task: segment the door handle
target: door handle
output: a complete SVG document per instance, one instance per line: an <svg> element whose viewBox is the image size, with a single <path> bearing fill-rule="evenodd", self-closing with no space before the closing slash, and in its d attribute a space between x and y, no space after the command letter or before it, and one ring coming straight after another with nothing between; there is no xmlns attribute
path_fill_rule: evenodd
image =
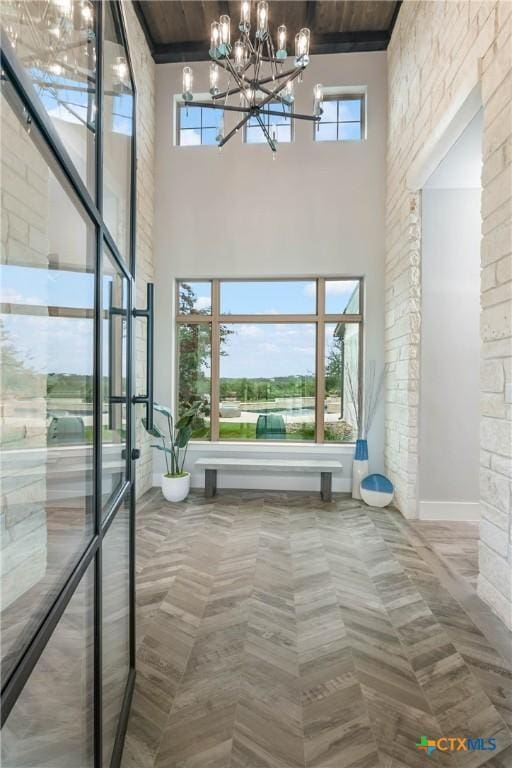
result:
<svg viewBox="0 0 512 768"><path fill-rule="evenodd" d="M116 307L113 303L113 281L108 286L109 293L108 316L108 379L108 429L112 430L116 428L114 406L117 404L126 404L126 397L114 393L115 359L114 347L116 339L114 325L114 317L118 316L126 318L127 310L122 307Z"/></svg>
<svg viewBox="0 0 512 768"><path fill-rule="evenodd" d="M134 460L138 460L140 457L141 453L140 449L136 448L133 448L131 452L131 459ZM122 449L121 456L123 460L126 460L127 453L126 449Z"/></svg>
<svg viewBox="0 0 512 768"><path fill-rule="evenodd" d="M154 382L154 283L147 283L147 298L146 309L133 309L133 317L146 318L147 322L146 357L147 357L146 370L146 393L142 395L134 395L131 401L135 404L142 404L146 405L146 428L149 430L153 428L153 412L154 396L153 392Z"/></svg>

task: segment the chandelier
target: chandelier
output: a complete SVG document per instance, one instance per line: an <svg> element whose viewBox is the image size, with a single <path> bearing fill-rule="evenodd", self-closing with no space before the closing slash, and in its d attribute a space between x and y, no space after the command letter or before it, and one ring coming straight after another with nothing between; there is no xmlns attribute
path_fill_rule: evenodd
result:
<svg viewBox="0 0 512 768"><path fill-rule="evenodd" d="M321 84L315 85L313 91L314 100L313 114L299 114L290 110L294 100L294 88L296 81L301 82L303 73L309 62L310 30L303 27L295 36L294 67L285 69L285 62L288 57L287 44L287 29L285 25L278 26L275 46L269 27L269 15L268 2L261 0L257 3L255 32L251 40L251 3L247 0L242 0L238 39L231 46L231 21L229 15L221 15L219 20L211 23L209 86L211 101L196 101L193 95L193 70L189 65L183 68L183 90L182 97L187 106L215 109L238 113L240 118L235 127L225 135L217 137L220 149L252 118L259 125L271 150L276 153L277 138L265 121L268 116L319 122L322 112L323 89ZM223 89L219 88L222 69L227 74L227 86ZM239 103L229 103L230 97L238 97Z"/></svg>

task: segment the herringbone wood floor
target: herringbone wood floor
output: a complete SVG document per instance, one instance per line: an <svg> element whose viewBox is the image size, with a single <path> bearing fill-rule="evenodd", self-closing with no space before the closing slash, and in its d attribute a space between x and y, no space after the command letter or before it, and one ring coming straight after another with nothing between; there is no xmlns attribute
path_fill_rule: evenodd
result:
<svg viewBox="0 0 512 768"><path fill-rule="evenodd" d="M138 667L136 688L122 768L423 768L434 765L503 768L512 766L512 666L499 655L480 627L443 583L427 540L393 510L374 510L340 495L331 503L322 503L317 495L223 491L212 501L193 493L185 504L164 503L158 491L152 491L138 514ZM497 751L424 754L414 746L422 735L430 736L496 737ZM485 607L476 607L485 619Z"/></svg>

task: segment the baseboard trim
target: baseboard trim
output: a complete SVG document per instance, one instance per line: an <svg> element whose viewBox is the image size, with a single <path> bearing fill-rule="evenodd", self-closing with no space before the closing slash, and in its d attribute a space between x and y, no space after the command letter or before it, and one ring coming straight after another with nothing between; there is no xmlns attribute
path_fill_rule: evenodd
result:
<svg viewBox="0 0 512 768"><path fill-rule="evenodd" d="M480 504L476 502L429 501L419 501L419 520L426 520L466 521L479 521L481 516L480 509Z"/></svg>

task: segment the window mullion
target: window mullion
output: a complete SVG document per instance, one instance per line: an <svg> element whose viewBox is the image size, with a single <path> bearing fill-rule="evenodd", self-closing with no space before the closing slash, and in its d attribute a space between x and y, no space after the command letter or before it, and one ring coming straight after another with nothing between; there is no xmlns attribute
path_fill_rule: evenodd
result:
<svg viewBox="0 0 512 768"><path fill-rule="evenodd" d="M220 405L219 401L220 383L219 377L220 373L220 324L219 320L220 298L220 293L219 280L215 278L212 282L212 317L211 340L211 386L210 409L211 441L215 442L219 440L219 417Z"/></svg>
<svg viewBox="0 0 512 768"><path fill-rule="evenodd" d="M324 414L325 392L325 324L324 320L325 314L325 278L319 278L317 282L317 317L318 315L316 338L316 381L315 434L315 443L324 443Z"/></svg>
<svg viewBox="0 0 512 768"><path fill-rule="evenodd" d="M357 437L360 438L364 436L361 431L364 417L363 410L365 406L364 397L364 326L362 320L359 325L359 333L358 340L359 344L358 371L358 402L359 424ZM364 294L365 288L365 283L363 279L360 282L360 299L359 297L360 304L359 308L362 316L364 317L365 298Z"/></svg>

